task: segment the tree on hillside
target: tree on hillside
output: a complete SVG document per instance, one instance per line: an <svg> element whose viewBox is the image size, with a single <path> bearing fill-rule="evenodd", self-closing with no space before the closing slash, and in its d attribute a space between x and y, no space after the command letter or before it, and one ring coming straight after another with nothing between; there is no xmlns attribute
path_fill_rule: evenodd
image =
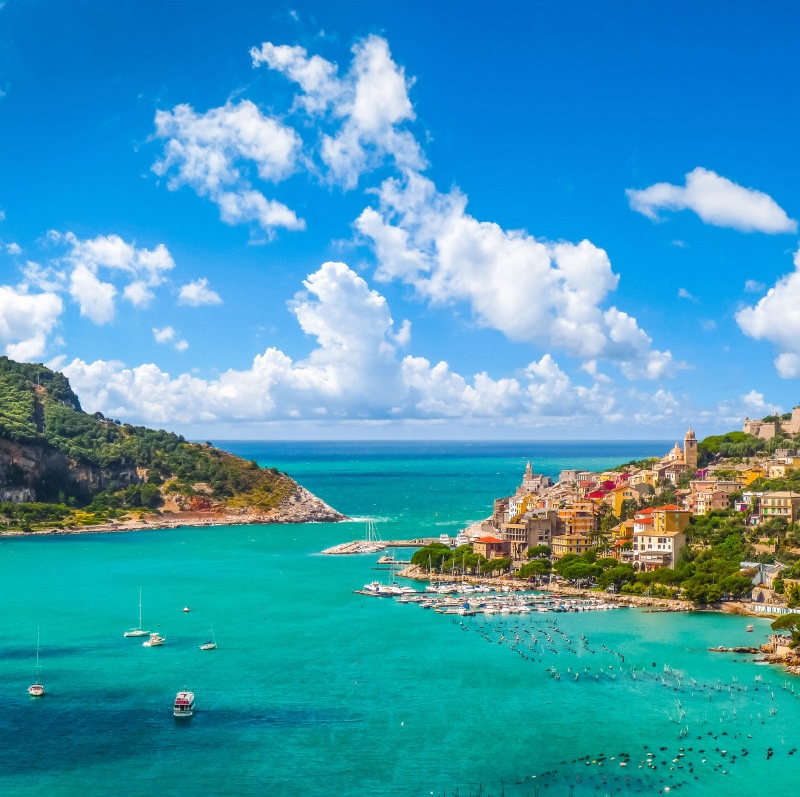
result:
<svg viewBox="0 0 800 797"><path fill-rule="evenodd" d="M792 641L789 646L794 649L800 642L800 631L797 630L800 628L800 614L794 613L783 615L771 623L771 627L773 631L787 630L791 633Z"/></svg>

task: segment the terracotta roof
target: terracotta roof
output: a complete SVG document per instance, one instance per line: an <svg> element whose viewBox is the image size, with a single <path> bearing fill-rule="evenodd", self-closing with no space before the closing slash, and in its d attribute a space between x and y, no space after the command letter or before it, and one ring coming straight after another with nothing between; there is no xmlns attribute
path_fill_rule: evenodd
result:
<svg viewBox="0 0 800 797"><path fill-rule="evenodd" d="M475 542L482 543L501 543L505 541L502 539L490 536L480 538Z"/></svg>

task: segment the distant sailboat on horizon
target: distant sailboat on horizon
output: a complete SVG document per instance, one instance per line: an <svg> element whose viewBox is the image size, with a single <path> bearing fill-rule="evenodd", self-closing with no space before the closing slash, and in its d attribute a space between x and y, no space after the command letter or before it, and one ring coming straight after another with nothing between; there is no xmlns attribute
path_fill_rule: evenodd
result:
<svg viewBox="0 0 800 797"><path fill-rule="evenodd" d="M40 630L37 626L37 643L36 654L35 677L35 681L32 685L28 687L28 693L33 697L40 697L45 695L45 687L39 682L39 658L40 636Z"/></svg>

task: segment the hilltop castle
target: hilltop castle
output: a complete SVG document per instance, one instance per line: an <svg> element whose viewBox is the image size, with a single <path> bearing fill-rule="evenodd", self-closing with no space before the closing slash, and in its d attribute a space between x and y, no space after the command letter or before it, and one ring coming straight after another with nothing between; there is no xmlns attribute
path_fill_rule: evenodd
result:
<svg viewBox="0 0 800 797"><path fill-rule="evenodd" d="M771 421L753 420L746 417L744 422L743 431L748 434L767 440L771 439L780 433L785 433L790 435L794 435L800 433L800 406L795 406L792 410L790 419L786 420L776 414L775 419Z"/></svg>

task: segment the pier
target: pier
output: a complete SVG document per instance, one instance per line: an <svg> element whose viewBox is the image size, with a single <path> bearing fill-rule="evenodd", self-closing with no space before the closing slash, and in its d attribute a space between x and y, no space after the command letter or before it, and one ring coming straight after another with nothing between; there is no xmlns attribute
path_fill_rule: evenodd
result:
<svg viewBox="0 0 800 797"><path fill-rule="evenodd" d="M388 548L418 548L423 547L438 541L439 538L428 537L430 538L418 538L407 540L391 540L387 541L379 540L358 540L342 543L324 550L320 553L328 555L344 555L366 553L373 553L384 550Z"/></svg>

